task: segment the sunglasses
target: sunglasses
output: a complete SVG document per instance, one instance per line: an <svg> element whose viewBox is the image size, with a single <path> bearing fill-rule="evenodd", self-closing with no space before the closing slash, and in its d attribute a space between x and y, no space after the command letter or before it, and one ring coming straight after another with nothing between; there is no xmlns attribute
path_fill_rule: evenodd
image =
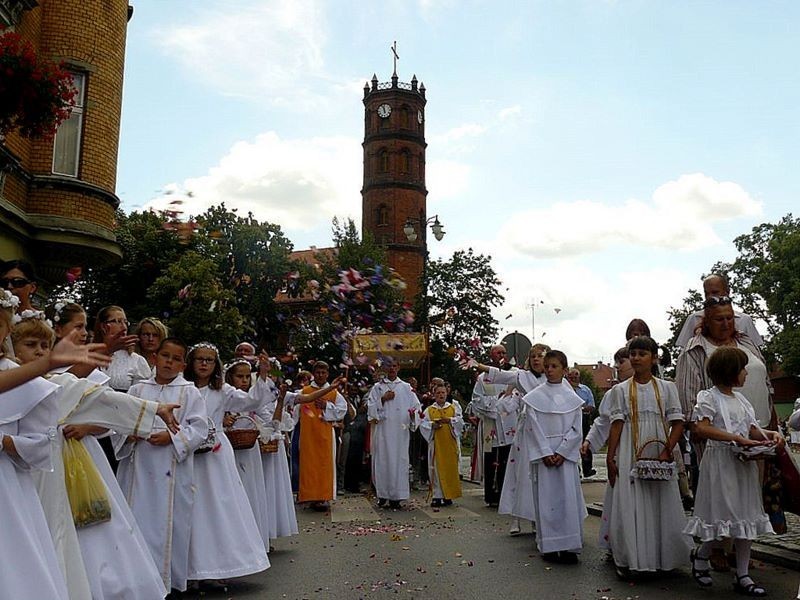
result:
<svg viewBox="0 0 800 600"><path fill-rule="evenodd" d="M32 283L32 281L22 277L14 277L10 278L0 278L0 287L4 289L10 288L15 289L23 287Z"/></svg>
<svg viewBox="0 0 800 600"><path fill-rule="evenodd" d="M712 296L707 298L703 304L704 308L720 305L728 305L732 303L732 299L727 296L722 296L720 297L716 296Z"/></svg>

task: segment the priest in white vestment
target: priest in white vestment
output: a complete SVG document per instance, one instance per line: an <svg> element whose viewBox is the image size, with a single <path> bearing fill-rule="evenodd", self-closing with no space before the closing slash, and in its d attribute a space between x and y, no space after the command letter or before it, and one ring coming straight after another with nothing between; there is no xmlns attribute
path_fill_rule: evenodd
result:
<svg viewBox="0 0 800 600"><path fill-rule="evenodd" d="M390 508L399 508L401 500L407 500L410 496L409 469L409 452L410 432L416 429L419 411L421 406L418 398L409 384L398 378L399 366L393 358L386 358L384 364L385 376L373 386L368 395L368 417L372 425L371 433L372 475L379 506L383 506L388 500Z"/></svg>

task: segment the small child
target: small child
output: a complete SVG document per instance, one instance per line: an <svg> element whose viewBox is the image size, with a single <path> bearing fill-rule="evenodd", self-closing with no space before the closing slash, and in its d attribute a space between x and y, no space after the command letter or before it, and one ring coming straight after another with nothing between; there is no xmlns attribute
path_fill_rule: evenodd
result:
<svg viewBox="0 0 800 600"><path fill-rule="evenodd" d="M28 381L0 394L0 505L2 509L3 534L8 543L0 544L0 577L4 597L31 600L50 598L57 600L67 600L68 593L44 513L30 472L34 470L48 470L52 468L52 438L56 435L58 386L37 377L29 377ZM0 349L9 336L12 324L13 296L5 290L0 290ZM4 357L0 350L0 373L20 370L16 363Z"/></svg>
<svg viewBox="0 0 800 600"><path fill-rule="evenodd" d="M522 452L529 462L537 536L537 547L544 560L572 564L576 563L582 547L583 521L588 515L581 489L578 465L580 458L579 448L582 436L582 415L583 401L564 378L568 367L567 355L558 350L549 350L544 357L544 371L548 381L523 397L526 408L526 429L530 433L525 437L527 448Z"/></svg>
<svg viewBox="0 0 800 600"><path fill-rule="evenodd" d="M425 409L419 428L428 445L428 455L429 477L433 498L431 506L435 508L452 505L452 500L461 497L462 493L459 472L460 450L460 438L463 426L462 410L458 403L447 401L447 387L441 383L434 388L434 403Z"/></svg>
<svg viewBox="0 0 800 600"><path fill-rule="evenodd" d="M242 449L234 449L234 455L239 474L255 518L259 533L266 549L270 547L269 540L270 508L267 497L260 446L257 442L252 448ZM250 362L243 358L239 358L226 365L225 372L225 383L240 391L247 393L251 390L253 372ZM244 417L248 416L256 421L255 412L246 413L228 412L224 418L224 424L226 429L248 422ZM253 427L252 423L246 427Z"/></svg>
<svg viewBox="0 0 800 600"><path fill-rule="evenodd" d="M681 533L686 523L676 477L670 480L651 480L631 477L631 471L638 455L646 443L658 440L648 446L642 458L672 461L674 448L683 432L683 415L675 384L653 377L652 370L658 361L658 347L655 341L645 336L638 336L629 341L629 358L634 374L630 380L616 384L607 394L611 424L607 453L608 485L612 487L612 505L609 517L609 541L618 576L626 579L631 571L640 572L669 571L686 563L689 555L689 540Z"/></svg>
<svg viewBox="0 0 800 600"><path fill-rule="evenodd" d="M194 501L194 452L208 437L207 415L204 401L198 390L181 375L185 365L186 345L177 338L164 338L156 353L154 378L132 385L129 392L137 397L171 401L180 405L175 415L180 424L180 430L173 434L161 423L148 438L116 436L117 456L120 460L117 478L140 528L166 588L185 591L187 587L192 508Z"/></svg>
<svg viewBox="0 0 800 600"><path fill-rule="evenodd" d="M694 513L684 530L686 534L698 537L702 545L691 555L693 579L703 588L713 585L709 570L709 559L713 546L727 538L733 538L736 552L736 578L733 585L735 590L748 596L761 597L766 595L765 589L753 581L748 571L752 540L765 533L773 533L773 529L763 507L758 465L756 461L739 461L733 451L733 446L748 447L783 443L782 435L773 431L765 431L759 427L752 405L741 393L734 391L733 387L742 387L746 377L745 367L748 361L746 353L736 347L722 347L717 349L707 360L706 371L715 387L699 392L693 414L695 425L693 431L698 437L708 440L702 457Z"/></svg>

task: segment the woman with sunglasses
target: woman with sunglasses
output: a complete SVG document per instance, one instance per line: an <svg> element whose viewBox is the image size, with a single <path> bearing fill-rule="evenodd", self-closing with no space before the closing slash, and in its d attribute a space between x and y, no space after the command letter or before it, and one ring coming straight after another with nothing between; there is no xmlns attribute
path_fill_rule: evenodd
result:
<svg viewBox="0 0 800 600"><path fill-rule="evenodd" d="M22 260L11 260L3 263L0 267L0 287L8 290L17 297L20 301L19 305L16 310L18 314L26 310L34 310L31 300L37 289L36 276L33 266L28 261Z"/></svg>

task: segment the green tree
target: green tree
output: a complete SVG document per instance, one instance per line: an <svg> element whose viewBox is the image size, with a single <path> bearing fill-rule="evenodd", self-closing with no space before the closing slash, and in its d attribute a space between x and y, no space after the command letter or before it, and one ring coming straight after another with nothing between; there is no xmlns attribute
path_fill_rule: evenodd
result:
<svg viewBox="0 0 800 600"><path fill-rule="evenodd" d="M196 246L198 251L216 262L220 280L233 292L235 305L244 319L244 333L259 343L272 342L279 327L275 299L287 273L294 268L289 259L293 244L285 237L278 225L259 221L250 213L245 217L239 216L235 209L229 211L224 204L212 207L197 218L198 228Z"/></svg>
<svg viewBox="0 0 800 600"><path fill-rule="evenodd" d="M82 305L91 317L103 306L118 304L124 306L131 321L147 316L162 316L163 308L152 304L148 298L148 289L159 276L185 252L191 248L179 236L175 230L165 228L167 220L164 214L150 211L126 213L118 209L116 216L117 225L115 234L122 251L122 261L118 264L106 267L85 269L78 281L57 286L51 293L52 297L71 297Z"/></svg>
<svg viewBox="0 0 800 600"><path fill-rule="evenodd" d="M454 359L454 350L464 349L474 356L484 359L492 345L496 343L499 330L498 322L492 315L492 309L502 305L504 298L499 290L501 283L491 264L491 256L474 253L473 249L455 251L449 260L436 259L427 263L422 289L428 292L418 300L418 311L424 324L426 314L430 330L431 374L445 378L466 398L470 397L473 384L473 373L460 369Z"/></svg>
<svg viewBox="0 0 800 600"><path fill-rule="evenodd" d="M190 344L208 340L217 345L224 358L228 358L243 332L243 319L236 305L235 293L219 276L218 266L213 258L205 257L193 250L185 253L165 270L148 290L148 298L154 306L163 307L165 319L170 329L170 333Z"/></svg>
<svg viewBox="0 0 800 600"><path fill-rule="evenodd" d="M767 323L768 332L767 353L775 358L787 373L800 374L800 220L788 214L777 223L765 223L754 227L750 233L739 236L733 241L739 254L732 263L717 263L711 271L726 273L738 302L748 314Z"/></svg>

